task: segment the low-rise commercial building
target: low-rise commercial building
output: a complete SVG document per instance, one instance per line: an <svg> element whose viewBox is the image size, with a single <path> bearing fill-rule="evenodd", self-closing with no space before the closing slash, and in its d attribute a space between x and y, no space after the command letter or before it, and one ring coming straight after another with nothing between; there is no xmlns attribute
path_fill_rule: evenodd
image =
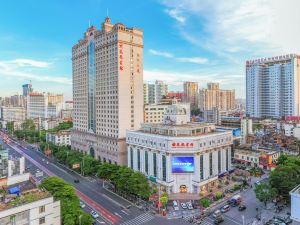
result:
<svg viewBox="0 0 300 225"><path fill-rule="evenodd" d="M59 131L55 133L48 133L46 138L48 142L51 142L55 144L56 145L71 145L71 132L69 130L65 130L63 131Z"/></svg>
<svg viewBox="0 0 300 225"><path fill-rule="evenodd" d="M128 166L133 169L141 172L148 176L150 180L156 182L161 186L169 193L198 193L209 190L213 186L217 185L218 181L218 176L231 170L231 147L233 139L231 131L218 131L213 124L193 123L188 123L185 109L178 105L170 105L166 111L162 124L142 124L141 130L133 131L127 131L126 141L128 145Z"/></svg>
<svg viewBox="0 0 300 225"><path fill-rule="evenodd" d="M280 151L275 151L274 149L262 148L261 148L256 145L240 145L234 149L234 157L235 161L252 167L258 167L269 170L273 170L276 166L277 161L280 155Z"/></svg>
<svg viewBox="0 0 300 225"><path fill-rule="evenodd" d="M0 200L0 224L3 225L17 224L18 225L37 225L41 224L46 225L57 225L61 224L60 201L55 201L49 192L37 188L37 186L29 180L17 184L3 189L6 193L5 197Z"/></svg>
<svg viewBox="0 0 300 225"><path fill-rule="evenodd" d="M172 101L169 101L169 104L154 104L144 105L144 123L162 123L164 115L167 109L171 104L174 105L178 104L179 105L185 109L188 121L190 121L190 104L188 103L178 103L176 99L172 99Z"/></svg>
<svg viewBox="0 0 300 225"><path fill-rule="evenodd" d="M10 107L2 106L1 109L1 120L4 121L8 122L19 121L24 121L26 118L26 109L23 107Z"/></svg>

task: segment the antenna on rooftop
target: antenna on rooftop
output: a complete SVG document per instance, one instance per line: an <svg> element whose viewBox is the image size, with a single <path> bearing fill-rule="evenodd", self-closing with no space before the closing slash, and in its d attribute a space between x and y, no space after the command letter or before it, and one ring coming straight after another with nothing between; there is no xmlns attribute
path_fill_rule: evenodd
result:
<svg viewBox="0 0 300 225"><path fill-rule="evenodd" d="M89 26L87 27L90 27L90 19L89 22Z"/></svg>

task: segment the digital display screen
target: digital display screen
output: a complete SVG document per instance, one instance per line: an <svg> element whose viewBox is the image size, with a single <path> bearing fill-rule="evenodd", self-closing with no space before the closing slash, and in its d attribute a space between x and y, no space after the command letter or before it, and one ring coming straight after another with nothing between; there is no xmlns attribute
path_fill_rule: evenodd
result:
<svg viewBox="0 0 300 225"><path fill-rule="evenodd" d="M176 156L172 157L172 172L175 173L190 173L194 172L194 157L190 156Z"/></svg>

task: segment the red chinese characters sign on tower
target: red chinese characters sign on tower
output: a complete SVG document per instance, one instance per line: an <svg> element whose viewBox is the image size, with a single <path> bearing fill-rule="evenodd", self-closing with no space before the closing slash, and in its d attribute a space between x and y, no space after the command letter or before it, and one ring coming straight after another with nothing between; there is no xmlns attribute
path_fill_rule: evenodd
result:
<svg viewBox="0 0 300 225"><path fill-rule="evenodd" d="M119 46L119 55L118 53L119 57L119 70L122 71L123 71L124 67L123 62L123 44L121 43L120 42L118 48Z"/></svg>
<svg viewBox="0 0 300 225"><path fill-rule="evenodd" d="M194 143L192 142L174 142L171 144L171 148L192 148L194 147Z"/></svg>

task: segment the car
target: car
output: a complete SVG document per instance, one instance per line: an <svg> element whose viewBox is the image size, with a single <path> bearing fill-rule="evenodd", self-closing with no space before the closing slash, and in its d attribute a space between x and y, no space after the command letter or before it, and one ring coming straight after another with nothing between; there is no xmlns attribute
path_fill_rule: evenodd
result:
<svg viewBox="0 0 300 225"><path fill-rule="evenodd" d="M90 213L93 218L95 219L99 218L99 214L96 212L92 210Z"/></svg>
<svg viewBox="0 0 300 225"><path fill-rule="evenodd" d="M224 220L222 216L219 216L214 219L214 224L219 224L223 222Z"/></svg>
<svg viewBox="0 0 300 225"><path fill-rule="evenodd" d="M79 179L74 179L74 183L80 183Z"/></svg>
<svg viewBox="0 0 300 225"><path fill-rule="evenodd" d="M262 183L260 181L256 181L255 184L256 185L260 185Z"/></svg>
<svg viewBox="0 0 300 225"><path fill-rule="evenodd" d="M213 217L216 218L220 216L221 216L221 211L220 210L216 210L213 214Z"/></svg>
<svg viewBox="0 0 300 225"><path fill-rule="evenodd" d="M183 209L187 209L187 207L186 203L182 202L180 204Z"/></svg>
<svg viewBox="0 0 300 225"><path fill-rule="evenodd" d="M46 160L46 164L49 164L48 160L47 162Z"/></svg>
<svg viewBox="0 0 300 225"><path fill-rule="evenodd" d="M247 207L244 205L240 205L238 208L239 211L242 211L246 209Z"/></svg>
<svg viewBox="0 0 300 225"><path fill-rule="evenodd" d="M80 206L82 209L86 207L86 205L82 202L80 200Z"/></svg>
<svg viewBox="0 0 300 225"><path fill-rule="evenodd" d="M230 206L228 205L223 206L220 210L222 213L225 213L229 211L230 210Z"/></svg>
<svg viewBox="0 0 300 225"><path fill-rule="evenodd" d="M291 216L288 216L284 217L284 223L288 224L292 224L293 220L289 217Z"/></svg>
<svg viewBox="0 0 300 225"><path fill-rule="evenodd" d="M190 210L194 209L193 208L192 204L190 203L192 202L186 202L187 208Z"/></svg>
<svg viewBox="0 0 300 225"><path fill-rule="evenodd" d="M95 221L91 224L93 225L97 225L99 224Z"/></svg>
<svg viewBox="0 0 300 225"><path fill-rule="evenodd" d="M179 210L178 204L176 200L173 200L173 206L174 210L177 210L175 211Z"/></svg>

